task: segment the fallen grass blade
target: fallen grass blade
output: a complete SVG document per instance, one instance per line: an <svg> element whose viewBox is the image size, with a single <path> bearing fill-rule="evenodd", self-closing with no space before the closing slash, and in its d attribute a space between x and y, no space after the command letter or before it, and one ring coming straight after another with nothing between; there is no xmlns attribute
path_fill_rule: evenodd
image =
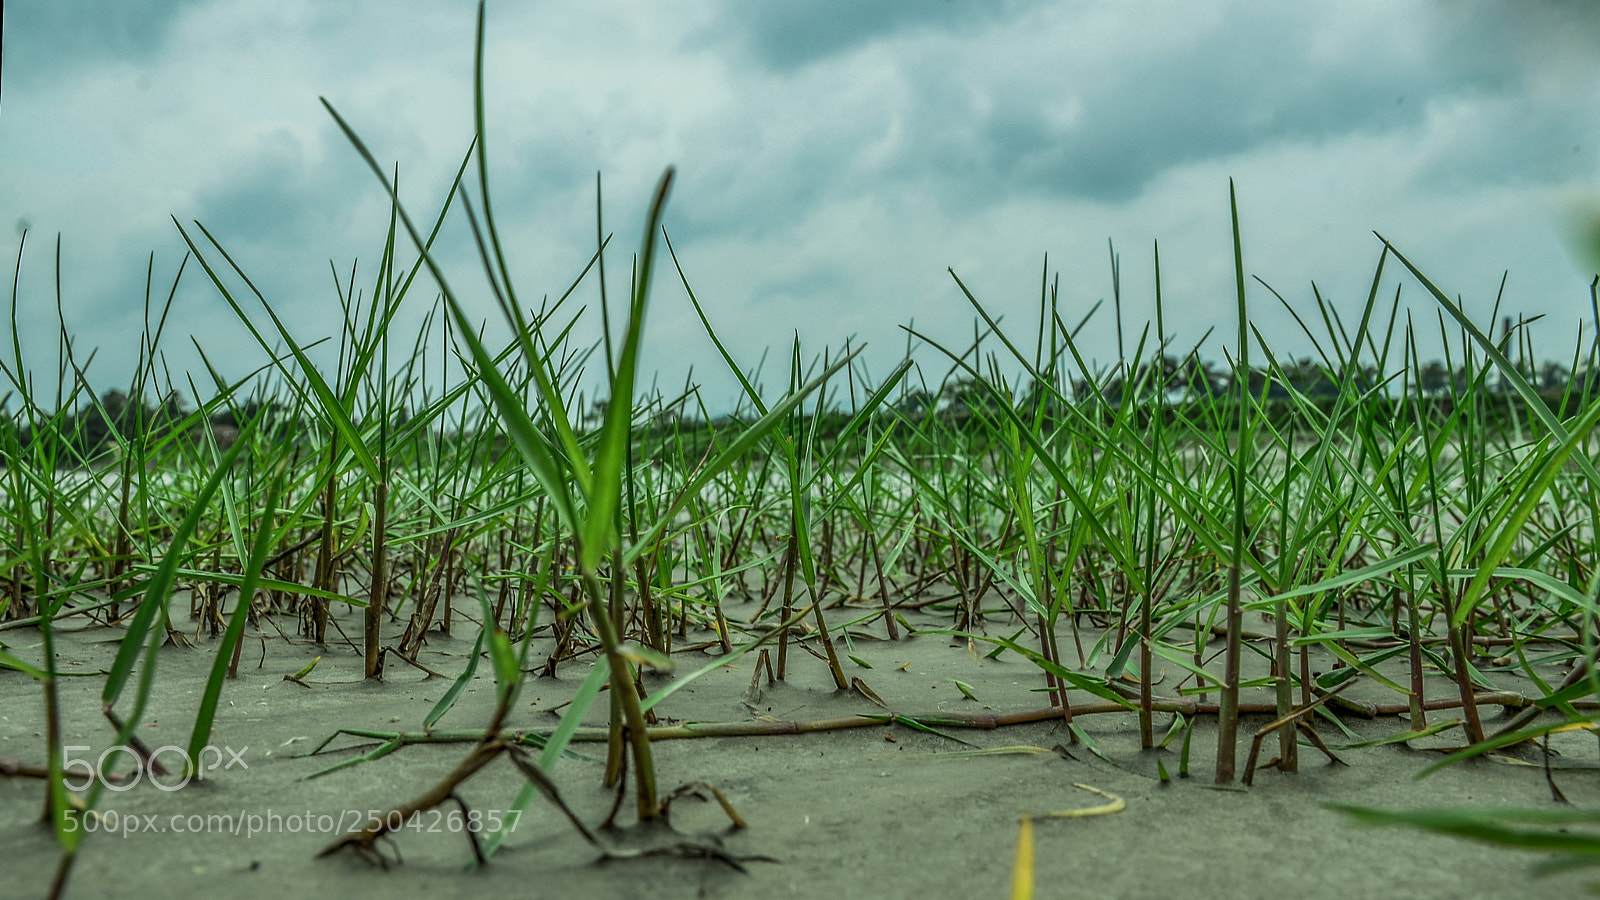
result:
<svg viewBox="0 0 1600 900"><path fill-rule="evenodd" d="M1035 864L1034 833L1032 817L1025 814L1019 820L1017 843L1015 852L1010 896L1012 900L1032 900L1034 893Z"/></svg>

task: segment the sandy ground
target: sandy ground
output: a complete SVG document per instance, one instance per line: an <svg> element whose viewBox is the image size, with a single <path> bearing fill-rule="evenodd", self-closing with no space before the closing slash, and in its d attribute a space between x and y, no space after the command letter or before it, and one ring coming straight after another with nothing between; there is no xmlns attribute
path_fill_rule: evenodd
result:
<svg viewBox="0 0 1600 900"><path fill-rule="evenodd" d="M1325 801L1398 807L1441 805L1548 807L1552 803L1542 768L1485 760L1454 766L1419 782L1411 777L1438 754L1401 745L1338 751L1348 765L1334 765L1304 744L1299 774L1262 770L1250 789L1211 786L1215 728L1205 720L1196 725L1189 778L1178 778L1179 747L1141 753L1134 713L1082 716L1078 721L1108 761L1078 743L1064 754L951 755L977 748L1068 745L1071 737L1058 722L945 732L963 742L893 724L790 736L685 739L654 744L662 788L693 782L714 784L750 825L734 832L716 804L685 799L672 806L676 829L751 860L746 875L705 859L645 858L602 862L550 805L537 800L487 867L476 869L453 807L419 821L383 850L404 863L382 869L352 854L314 858L337 835L331 826L406 801L438 780L468 753L469 744L419 745L309 781L311 773L372 748L373 742L344 736L315 758L301 755L340 727L414 732L449 683L392 663L381 685L360 680L360 661L347 647L291 642L275 634L247 644L240 678L225 688L212 742L231 751L205 781L171 793L144 784L105 796L100 808L120 832L88 834L69 884L71 898L213 895L246 898L492 894L539 897L1006 897L1020 815L1098 805L1105 799L1073 786L1082 783L1126 799L1122 813L1037 822L1037 897L1490 897L1533 889L1547 896L1575 896L1600 873L1566 873L1532 881L1528 868L1543 857L1402 830L1353 827ZM1015 656L983 661L947 636L924 635L896 642L856 640L845 666L896 711L1025 709L1045 705L1039 670ZM835 693L823 662L792 651L789 677L746 705L755 660L749 656L680 690L657 710L680 721L809 720L882 711L857 694ZM59 851L40 819L42 781L0 777L0 898L41 897L49 883ZM170 647L162 653L151 708L139 732L148 747L186 744L212 655L203 640L197 649ZM20 673L0 670L0 756L42 765L43 717L39 686ZM600 785L604 744L576 744L554 774L569 803L592 825L603 820L614 796ZM66 740L94 758L115 738L99 712L100 677L67 677L62 686ZM510 727L548 730L589 667L584 661L566 664L558 679L529 679ZM523 781L503 759L468 781L461 798L479 815L507 809ZM110 665L118 632L97 628L61 636L62 668L92 674ZM482 727L494 694L487 666L439 728ZM451 677L463 670L472 646L465 623L454 637L434 636L422 661ZM1560 785L1579 807L1600 806L1600 785L1592 767L1557 771ZM1592 736L1563 735L1553 743L1564 766L1593 767L1597 748ZM268 833L239 834L186 817L216 815L267 823ZM1364 738L1406 729L1403 717L1344 721ZM15 654L38 660L37 631L0 633ZM283 680L319 654L323 658L304 686ZM693 651L680 656L680 675L712 657ZM1318 729L1331 744L1351 740L1324 722ZM977 700L963 699L951 678L970 683ZM1532 690L1527 682L1501 675L1510 690ZM1174 777L1165 785L1156 778L1158 759ZM623 844L634 836L625 830L604 837ZM1418 743L1447 746L1449 733ZM602 725L603 701L588 722Z"/></svg>

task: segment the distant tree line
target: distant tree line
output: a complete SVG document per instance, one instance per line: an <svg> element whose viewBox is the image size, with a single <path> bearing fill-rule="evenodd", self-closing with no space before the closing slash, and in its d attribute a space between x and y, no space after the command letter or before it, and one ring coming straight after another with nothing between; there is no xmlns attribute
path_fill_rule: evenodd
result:
<svg viewBox="0 0 1600 900"><path fill-rule="evenodd" d="M19 447L26 447L49 435L70 453L71 459L62 462L93 462L113 454L119 444L131 442L142 437L146 442L164 440L180 430L196 441L204 438L204 426L179 393L170 392L158 402L150 402L138 393L131 395L122 389L109 389L95 399L85 400L75 408L44 419L29 421L13 420L7 423ZM282 403L252 399L241 405L222 409L207 417L214 437L224 447L231 445L247 422L287 419Z"/></svg>
<svg viewBox="0 0 1600 900"><path fill-rule="evenodd" d="M1229 399L1235 395L1235 372L1192 354L1186 359L1164 356L1159 365L1149 360L1123 373L1112 369L1097 379L1071 378L1055 389L1035 383L1011 400L1019 409L1058 408L1062 401L1118 408L1129 395L1139 404L1154 403L1158 396L1171 403ZM1364 395L1385 381L1375 366L1365 364L1340 371L1307 358L1284 361L1275 369L1258 365L1249 370L1249 392L1270 404L1289 400L1293 391L1324 405L1348 390ZM1380 395L1398 397L1403 385L1407 397L1418 396L1445 404L1469 391L1474 380L1482 378L1482 391L1501 396L1513 393L1512 381L1482 362L1472 370L1435 360L1423 364L1406 375L1392 380ZM991 388L968 376L949 379L937 390L918 389L906 392L894 406L902 415L917 417L933 414L951 421L998 413L1000 398ZM1552 406L1600 395L1600 369L1587 369L1575 375L1567 365L1551 361L1522 367L1519 374Z"/></svg>
<svg viewBox="0 0 1600 900"><path fill-rule="evenodd" d="M295 443L307 435L309 426L278 400L255 398L221 407L203 417L191 410L176 391L155 402L120 389L113 389L45 419L0 421L0 433L9 430L10 446L26 447L49 433L69 455L60 464L99 461L114 453L119 443L163 440L181 431L198 444L208 433L225 448L251 423L276 443ZM935 388L906 389L891 406L894 413L912 420L932 416L951 423L1001 416L1000 404L1008 400L1018 410L1060 411L1063 402L1117 409L1127 396L1142 408L1159 397L1169 403L1229 402L1235 393L1234 371L1192 354L1185 358L1165 356L1122 371L1110 369L1097 378L1064 378L1055 389L1036 383L1014 395L1003 385L1000 393L969 376L953 377ZM1325 407L1347 390L1366 395L1384 381L1375 366L1365 365L1339 371L1307 358L1284 361L1277 368L1251 367L1249 391L1272 407L1286 406L1292 390ZM1511 381L1480 363L1471 371L1436 360L1427 362L1378 391L1377 398L1398 399L1403 384L1408 397L1447 407L1472 389L1472 381L1481 379L1481 392L1511 403ZM1575 375L1567 365L1550 361L1527 365L1519 372L1554 410L1568 414L1584 399L1600 396L1600 368L1585 367ZM736 413L705 422L678 403L646 411L642 434L659 430L692 431L708 427L737 426L746 416ZM850 411L835 409L806 430L822 437L845 426ZM579 419L588 428L598 427L606 402L599 399ZM392 424L397 431L409 418L399 410Z"/></svg>

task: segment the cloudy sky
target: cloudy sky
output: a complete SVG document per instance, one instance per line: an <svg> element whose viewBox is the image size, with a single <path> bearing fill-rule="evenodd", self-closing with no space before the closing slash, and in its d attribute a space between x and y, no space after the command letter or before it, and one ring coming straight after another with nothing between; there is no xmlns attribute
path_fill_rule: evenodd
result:
<svg viewBox="0 0 1600 900"><path fill-rule="evenodd" d="M579 2L490 2L487 89L493 195L523 299L559 294L585 264L595 245L595 173L603 173L611 287L622 286L652 185L668 164L678 168L666 222L693 287L743 366L753 366L769 346L781 361L797 332L807 357L851 339L869 344L868 368L882 374L906 353L905 324L955 345L971 338L973 314L946 270L948 266L1031 347L1043 259L1059 274L1063 318L1074 321L1112 290L1108 239L1118 251L1129 345L1154 311L1151 245L1159 240L1168 330L1181 353L1216 326L1202 353L1219 359L1235 325L1227 180L1237 181L1246 266L1310 316L1312 282L1349 319L1358 317L1384 235L1483 318L1507 269L1506 312L1547 317L1533 333L1546 353L1570 356L1596 262L1572 251L1573 213L1600 195L1600 5L1576 0L1349 0L1320 4L1208 1L1100 3L1035 0L617 0ZM0 104L0 218L11 225L8 272L26 229L17 314L28 365L53 385L55 365L55 239L60 234L63 315L97 390L127 381L135 362L150 253L159 301L185 252L173 220L206 225L304 342L336 334L339 310L330 264L368 287L382 248L387 209L378 186L317 99L325 96L401 176L404 199L424 219L435 210L470 140L474 3L458 0L13 0L6 4ZM197 363L191 335L229 375L243 375L265 358L196 265L182 277L163 348L174 378ZM692 367L712 407L735 395L669 264L658 269L645 365L675 386ZM485 318L496 317L462 230L450 230L442 249L453 283ZM1310 346L1270 294L1251 283L1252 316L1280 353L1305 354ZM1103 363L1117 357L1109 302L1085 332L1087 348ZM1437 312L1412 281L1394 278L1431 337ZM435 292L414 294L400 329L407 347ZM945 368L926 348L917 354L930 381ZM586 282L575 299L594 306L599 288ZM777 386L785 376L769 361L764 381Z"/></svg>

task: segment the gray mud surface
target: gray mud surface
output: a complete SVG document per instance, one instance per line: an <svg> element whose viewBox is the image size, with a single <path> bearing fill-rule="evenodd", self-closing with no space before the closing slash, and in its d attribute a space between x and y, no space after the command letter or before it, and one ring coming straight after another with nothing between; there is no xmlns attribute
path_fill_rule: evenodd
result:
<svg viewBox="0 0 1600 900"><path fill-rule="evenodd" d="M1335 765L1302 741L1300 773L1260 770L1252 788L1212 788L1215 721L1203 717L1195 726L1188 778L1179 778L1181 738L1164 750L1140 752L1134 712L1080 716L1077 721L1104 757L1077 743L1059 721L931 734L892 724L794 735L664 740L654 744L661 789L698 781L717 786L749 824L734 831L716 803L683 798L672 806L672 824L683 834L749 860L744 874L714 860L655 857L602 861L551 805L537 799L487 866L469 871L473 852L453 803L382 844L387 869L347 851L322 859L316 854L362 817L409 800L442 778L471 749L467 743L404 746L385 757L308 780L310 774L375 748L372 740L341 736L315 757L302 755L340 728L414 732L450 682L391 662L383 684L362 682L359 657L345 644L320 648L272 632L248 638L238 680L225 686L212 743L239 754L232 764L177 792L140 784L101 800L103 832L87 834L69 884L69 898L203 896L221 898L456 896L581 897L1006 897L1021 815L1100 805L1104 798L1073 786L1081 783L1126 799L1115 815L1036 821L1037 897L1491 897L1536 890L1544 896L1575 896L1600 875L1568 872L1534 880L1528 869L1544 857L1397 829L1356 828L1324 802L1386 806L1552 806L1541 757L1533 748L1448 768L1419 782L1411 777L1460 736L1458 730L1413 743L1336 751L1348 765ZM895 642L855 638L843 665L896 711L1029 709L1046 705L1040 670L1013 654L991 661L946 635L922 635ZM685 687L657 707L666 724L676 721L816 720L883 711L857 693L835 693L824 663L791 648L787 681L751 691L754 653ZM60 853L41 816L44 782L34 778L0 776L0 899L43 896ZM166 647L140 736L147 746L186 745L212 657L206 638L196 648ZM42 766L44 721L40 687L22 673L0 670L0 757ZM604 820L615 794L600 785L605 744L576 742L553 774L568 802L591 827ZM103 676L62 678L65 742L96 758L115 737L98 709ZM529 677L509 728L547 732L591 665L588 658L565 663L556 679ZM101 628L59 634L60 665L67 672L98 673L110 665L121 631ZM507 810L524 780L503 758L468 780L460 797L478 815ZM480 729L487 720L494 687L485 661L474 684L436 728ZM433 635L421 661L453 679L466 665L475 626L458 620L457 636ZM1582 808L1600 806L1600 786L1591 767L1555 772L1568 797ZM1563 735L1551 740L1561 766L1592 767L1597 749L1592 735ZM1406 730L1405 717L1342 720L1363 739ZM38 661L38 632L20 628L0 635L18 656ZM698 651L678 655L678 677L714 658ZM1251 734L1267 720L1255 715L1241 725L1241 769ZM975 756L964 751L1020 746L1045 751ZM1317 730L1332 745L1352 740L1323 720ZM284 679L321 655L304 687ZM607 705L601 695L585 724L603 725ZM1529 682L1501 673L1502 688L1531 691ZM601 836L620 845L637 837L627 827ZM1349 693L1393 700L1370 682ZM1449 696L1449 681L1435 677L1431 697ZM970 684L976 700L964 699L951 678ZM1159 760L1173 777L1166 785L1156 778ZM267 831L247 835L251 816ZM1500 709L1482 708L1491 728ZM1173 719L1157 715L1158 737ZM619 821L630 822L631 791Z"/></svg>

